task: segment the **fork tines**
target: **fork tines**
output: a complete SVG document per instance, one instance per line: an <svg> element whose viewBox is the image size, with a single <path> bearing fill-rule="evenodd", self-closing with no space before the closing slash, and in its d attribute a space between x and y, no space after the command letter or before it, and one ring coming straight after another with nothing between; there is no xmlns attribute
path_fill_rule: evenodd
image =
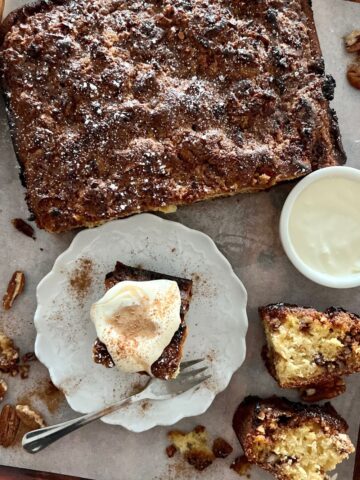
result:
<svg viewBox="0 0 360 480"><path fill-rule="evenodd" d="M187 369L195 365L204 361L204 358L200 358L202 359L195 359L190 361L182 362L180 366L180 372L182 372Z"/></svg>

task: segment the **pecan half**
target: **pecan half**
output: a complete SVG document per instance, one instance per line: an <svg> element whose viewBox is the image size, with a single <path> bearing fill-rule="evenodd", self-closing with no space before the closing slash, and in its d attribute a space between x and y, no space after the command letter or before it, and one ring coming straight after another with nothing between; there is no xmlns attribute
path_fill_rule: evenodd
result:
<svg viewBox="0 0 360 480"><path fill-rule="evenodd" d="M6 448L11 446L14 443L19 426L20 421L13 406L7 404L3 408L0 414L0 445Z"/></svg>
<svg viewBox="0 0 360 480"><path fill-rule="evenodd" d="M32 409L27 405L16 405L16 413L21 422L28 427L33 430L45 427L46 425L45 421L43 420L42 416Z"/></svg>
<svg viewBox="0 0 360 480"><path fill-rule="evenodd" d="M32 226L22 219L20 218L16 218L11 221L11 222L16 229L20 232L29 237L35 240L36 238L34 230Z"/></svg>
<svg viewBox="0 0 360 480"><path fill-rule="evenodd" d="M356 62L358 63L353 63L349 65L347 72L347 77L350 84L355 88L360 89L360 62Z"/></svg>
<svg viewBox="0 0 360 480"><path fill-rule="evenodd" d="M5 310L9 310L12 306L15 300L22 292L24 288L25 284L25 276L23 272L19 271L15 271L11 278L7 288L7 291L3 298L3 306Z"/></svg>
<svg viewBox="0 0 360 480"><path fill-rule="evenodd" d="M2 333L0 331L0 371L6 373L10 373L14 370L18 370L19 355L18 350L11 339Z"/></svg>
<svg viewBox="0 0 360 480"><path fill-rule="evenodd" d="M355 30L348 34L345 38L345 42L346 50L350 53L360 51L360 30Z"/></svg>
<svg viewBox="0 0 360 480"><path fill-rule="evenodd" d="M0 402L3 401L3 400L8 389L7 383L2 379L0 379Z"/></svg>

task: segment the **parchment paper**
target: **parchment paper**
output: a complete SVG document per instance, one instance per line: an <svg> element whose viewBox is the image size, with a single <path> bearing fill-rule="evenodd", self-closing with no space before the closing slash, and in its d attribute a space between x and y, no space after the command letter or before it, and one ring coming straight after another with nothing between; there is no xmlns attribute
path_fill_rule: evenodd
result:
<svg viewBox="0 0 360 480"><path fill-rule="evenodd" d="M112 427L98 422L75 433L35 456L23 452L20 447L1 450L0 463L8 465L19 466L82 476L97 480L180 479L234 479L239 478L229 468L232 459L242 452L232 432L231 421L236 405L248 394L268 395L276 393L296 398L290 391L280 390L266 371L260 358L260 346L265 342L257 313L257 306L279 300L324 308L330 305L339 305L360 313L360 289L334 290L319 286L307 280L293 268L281 248L278 232L279 215L284 201L293 185L284 185L265 193L239 196L183 208L168 218L205 232L213 238L247 288L249 296L248 312L249 318L248 347L247 360L234 376L229 388L217 398L206 414L200 417L182 420L176 427L186 429L199 424L205 425L213 436L221 435L233 444L234 452L230 458L217 461L201 475L176 457L170 461L164 454L167 428L157 428L142 434L129 433L120 427ZM50 270L55 259L70 244L73 234L53 235L38 230L36 242L14 230L9 221L15 217L27 218L28 214L18 176L18 167L12 147L3 107L0 123L0 293L4 290L8 280L15 269L21 269L27 273L26 292L9 313L0 312L0 326L13 337L24 353L33 349L35 334L32 317L36 307L35 288L40 279ZM350 87L345 78L346 65L350 60L343 47L342 36L354 29L360 29L360 4L341 0L313 0L317 26L328 72L336 78L337 84L334 106L338 114L349 165L360 168L360 92ZM359 375L353 375L347 382L347 392L332 403L350 423L350 437L356 442L360 414ZM39 380L46 379L46 368L33 363L29 380L11 379L8 400L13 401L35 388ZM44 403L34 398L33 402L51 423L76 416L65 404L53 414L49 414ZM354 458L338 467L339 480L351 480ZM251 474L253 480L271 478L266 474L254 468ZM19 0L8 0L6 6L8 11L26 2Z"/></svg>

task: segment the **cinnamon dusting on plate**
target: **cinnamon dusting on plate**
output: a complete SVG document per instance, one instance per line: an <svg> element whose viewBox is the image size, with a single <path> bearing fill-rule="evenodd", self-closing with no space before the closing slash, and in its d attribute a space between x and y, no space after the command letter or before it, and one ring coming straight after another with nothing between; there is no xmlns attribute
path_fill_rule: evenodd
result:
<svg viewBox="0 0 360 480"><path fill-rule="evenodd" d="M39 383L36 388L27 392L18 398L17 404L26 404L31 405L35 397L42 401L46 406L50 414L56 413L60 408L65 399L64 395L51 381L47 379Z"/></svg>
<svg viewBox="0 0 360 480"><path fill-rule="evenodd" d="M72 289L79 298L82 299L86 296L89 291L92 284L92 278L93 264L91 259L85 258L80 258L77 262L77 266L71 275L70 280L70 284Z"/></svg>

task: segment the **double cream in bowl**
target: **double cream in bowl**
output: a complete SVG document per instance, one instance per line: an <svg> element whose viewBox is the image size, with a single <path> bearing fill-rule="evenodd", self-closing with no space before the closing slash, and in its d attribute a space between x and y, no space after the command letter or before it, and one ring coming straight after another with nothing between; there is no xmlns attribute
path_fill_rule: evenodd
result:
<svg viewBox="0 0 360 480"><path fill-rule="evenodd" d="M360 171L350 167L339 166L326 168L316 171L299 182L288 196L283 208L280 221L280 235L285 252L293 264L303 275L317 283L326 286L336 288L347 288L360 286Z"/></svg>

